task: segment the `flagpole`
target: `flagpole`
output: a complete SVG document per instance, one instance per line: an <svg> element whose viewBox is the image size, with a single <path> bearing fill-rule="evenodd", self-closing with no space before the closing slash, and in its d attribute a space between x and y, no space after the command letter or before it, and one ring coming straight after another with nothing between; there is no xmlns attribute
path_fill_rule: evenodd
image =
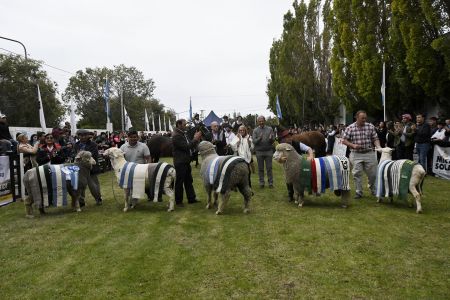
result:
<svg viewBox="0 0 450 300"><path fill-rule="evenodd" d="M165 113L164 116L164 130L167 131L166 120Z"/></svg>
<svg viewBox="0 0 450 300"><path fill-rule="evenodd" d="M124 130L124 113L123 98L123 90L121 87L121 97L120 95L121 99L121 126L123 132Z"/></svg>
<svg viewBox="0 0 450 300"><path fill-rule="evenodd" d="M383 71L382 88L383 105L384 115L384 120L382 121L386 121L386 101L385 84L385 64L383 61Z"/></svg>

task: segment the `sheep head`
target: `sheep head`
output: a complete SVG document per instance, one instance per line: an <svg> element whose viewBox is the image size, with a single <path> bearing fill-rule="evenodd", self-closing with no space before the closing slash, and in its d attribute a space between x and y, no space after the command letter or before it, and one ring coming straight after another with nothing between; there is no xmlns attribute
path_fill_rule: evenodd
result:
<svg viewBox="0 0 450 300"><path fill-rule="evenodd" d="M273 159L279 163L285 163L291 151L296 152L292 145L285 143L281 143L276 146L276 150L274 154L273 155Z"/></svg>
<svg viewBox="0 0 450 300"><path fill-rule="evenodd" d="M97 164L96 163L95 159L92 156L91 152L85 151L81 151L76 155L75 160L75 162L80 164L83 165L88 166L89 169L91 169L93 165Z"/></svg>
<svg viewBox="0 0 450 300"><path fill-rule="evenodd" d="M124 152L118 148L117 147L113 147L104 151L103 155L106 156L107 156L112 160L119 158L124 158Z"/></svg>
<svg viewBox="0 0 450 300"><path fill-rule="evenodd" d="M214 145L211 142L207 141L204 141L200 142L197 148L198 148L199 153L201 156L203 158L207 156L212 154L216 154L216 150Z"/></svg>
<svg viewBox="0 0 450 300"><path fill-rule="evenodd" d="M392 160L392 153L394 150L394 149L387 147L383 148L377 148L375 149L376 151L381 153L380 162L384 161L385 160Z"/></svg>

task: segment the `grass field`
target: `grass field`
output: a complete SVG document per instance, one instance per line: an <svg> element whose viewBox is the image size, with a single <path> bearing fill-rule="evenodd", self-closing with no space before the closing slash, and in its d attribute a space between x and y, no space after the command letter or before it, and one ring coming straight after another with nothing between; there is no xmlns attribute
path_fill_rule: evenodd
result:
<svg viewBox="0 0 450 300"><path fill-rule="evenodd" d="M427 177L423 202L424 214L418 215L402 201L391 204L376 204L374 196L351 202L349 209L342 209L337 198L330 194L317 198L309 196L309 200L301 210L288 201L281 167L274 163L275 190L256 188L249 215L242 214L243 201L236 192L222 216L216 216L213 210L205 210L205 195L200 186L198 169L194 169L195 187L201 204L187 205L171 213L166 212L166 202L155 204L142 201L136 209L126 213L122 212L122 192L112 180L112 172L100 175L104 204L98 208L89 194L88 205L82 213L74 213L67 209L50 209L45 217L25 219L23 203L15 203L0 209L0 299L116 298L213 299L238 298L263 299L316 298L329 299L450 299L450 185L448 181ZM257 176L252 174L252 183L257 187Z"/></svg>

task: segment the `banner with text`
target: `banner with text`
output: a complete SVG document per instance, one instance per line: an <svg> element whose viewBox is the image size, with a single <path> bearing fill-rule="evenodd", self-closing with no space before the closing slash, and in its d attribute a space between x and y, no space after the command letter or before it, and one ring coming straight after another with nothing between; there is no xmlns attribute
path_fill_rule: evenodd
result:
<svg viewBox="0 0 450 300"><path fill-rule="evenodd" d="M340 138L336 138L335 141L333 148L333 152L332 153L333 155L344 156L346 155L347 147L347 146L342 143L342 139Z"/></svg>
<svg viewBox="0 0 450 300"><path fill-rule="evenodd" d="M10 172L10 163L9 156L0 156L0 206L2 206L10 203L13 202L14 197L13 196L13 191L14 187L11 183Z"/></svg>
<svg viewBox="0 0 450 300"><path fill-rule="evenodd" d="M437 145L434 146L433 165L433 173L439 176L440 177L450 180L450 147L441 147Z"/></svg>

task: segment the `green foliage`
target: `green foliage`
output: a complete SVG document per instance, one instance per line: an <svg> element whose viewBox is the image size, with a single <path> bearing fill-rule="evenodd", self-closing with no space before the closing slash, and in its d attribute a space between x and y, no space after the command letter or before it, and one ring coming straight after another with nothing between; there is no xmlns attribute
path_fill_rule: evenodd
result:
<svg viewBox="0 0 450 300"><path fill-rule="evenodd" d="M318 24L320 1L310 1L308 5L303 1L299 3L294 2L294 14L287 12L284 17L283 33L280 39L274 41L271 48L269 65L271 74L267 88L267 93L269 97L269 107L275 114L276 110L276 99L278 95L283 116L281 123L285 125L312 123L318 123L324 120L331 121L336 114L336 103L332 94L331 81L331 71L329 63L329 58L331 54L330 11L330 0L325 4L324 29L320 34Z"/></svg>
<svg viewBox="0 0 450 300"><path fill-rule="evenodd" d="M9 126L34 127L40 127L39 116L39 105L37 89L37 83L39 85L47 127L53 127L58 126L64 115L64 109L62 105L56 97L56 84L49 79L46 72L42 68L41 62L29 59L27 60L15 55L6 55L0 54L0 110L7 115Z"/></svg>
<svg viewBox="0 0 450 300"><path fill-rule="evenodd" d="M320 197L307 195L307 201L302 209L288 201L281 165L273 164L275 189L258 189L257 174L251 174L255 194L250 204L251 212L247 215L242 213L243 203L240 193L233 193L223 215L218 217L213 211L205 209L205 197L198 169L193 168L194 186L201 204L187 205L170 213L166 212L167 198L162 204L140 200L136 209L123 213L123 194L111 172L99 175L104 205L96 207L90 193L86 192L87 207L80 213L71 212L71 208L49 209L46 216L26 220L23 202L0 207L0 263L1 290L2 299L51 299L55 298L84 299L360 299L448 299L450 294L450 241L448 237L450 214L448 203L449 186L448 181L427 176L424 185L423 214L418 215L402 201L377 204L375 198L370 196L352 202L348 209L340 209L340 201L330 192Z"/></svg>
<svg viewBox="0 0 450 300"><path fill-rule="evenodd" d="M77 113L81 115L81 119L79 123L79 127L92 128L104 128L106 123L105 104L103 94L104 85L107 76L110 86L110 101L111 121L115 130L120 130L122 119L120 97L122 92L124 105L136 130L144 130L144 109L147 109L151 125L151 113L154 112L156 130L160 130L158 127L158 115L161 115L161 122L163 122L163 113L168 118L173 121L175 115L173 111L168 111L164 112L164 107L159 100L153 98L153 93L155 86L153 79L145 79L144 74L134 67L128 67L123 65L119 65L111 69L105 67L101 68L88 68L77 71L76 75L71 78L68 86L64 94L64 100L68 102L73 98L77 105Z"/></svg>

